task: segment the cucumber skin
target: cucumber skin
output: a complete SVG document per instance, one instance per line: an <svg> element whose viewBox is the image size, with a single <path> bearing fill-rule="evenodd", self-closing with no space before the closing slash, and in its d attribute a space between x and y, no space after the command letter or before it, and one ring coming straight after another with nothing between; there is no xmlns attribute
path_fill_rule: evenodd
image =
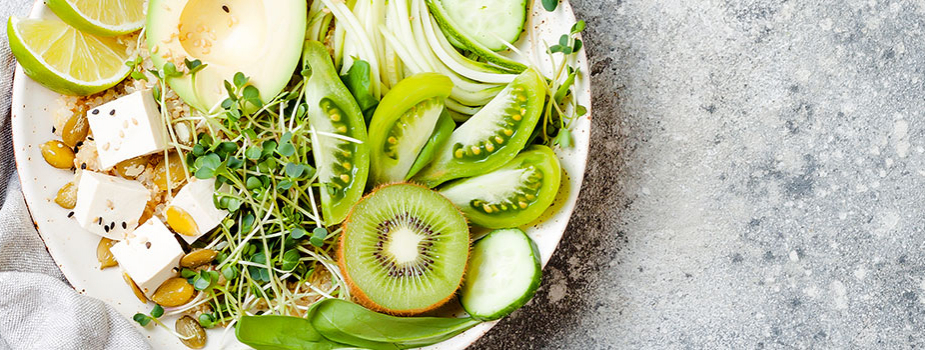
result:
<svg viewBox="0 0 925 350"><path fill-rule="evenodd" d="M467 303L463 302L463 297L464 289L460 289L459 297L460 303L466 311L472 318L486 322L499 319L508 315L520 308L532 299L541 284L542 278L542 267L539 250L535 243L525 232L518 228L495 229L473 245L473 250L477 249L478 244L482 243L496 233L502 233L511 231L515 231L522 235L529 245L531 249L531 254L534 259L535 269L534 275L531 283L522 296L511 304L495 313L488 315L481 315L473 314L467 307ZM471 269L472 265L467 268ZM470 252L470 260L472 254Z"/></svg>
<svg viewBox="0 0 925 350"><path fill-rule="evenodd" d="M441 0L426 0L426 3L435 20L438 22L440 29L446 31L445 35L452 37L451 43L455 40L469 50L484 58L488 61L514 73L520 73L527 69L527 66L523 64L502 56L488 48L466 37L457 31L451 23L451 21L444 12L445 11L439 3L437 2Z"/></svg>

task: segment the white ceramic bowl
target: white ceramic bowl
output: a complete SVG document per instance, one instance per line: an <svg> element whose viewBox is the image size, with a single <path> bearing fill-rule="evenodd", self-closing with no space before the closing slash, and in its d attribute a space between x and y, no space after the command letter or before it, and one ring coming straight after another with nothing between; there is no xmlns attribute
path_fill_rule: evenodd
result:
<svg viewBox="0 0 925 350"><path fill-rule="evenodd" d="M129 319L137 312L148 312L154 304L142 305L125 284L118 269L99 270L95 255L99 237L85 231L65 216L68 211L55 204L53 199L58 189L73 178L71 172L54 168L44 162L38 145L57 137L52 133L52 120L58 95L26 77L21 68L17 65L13 87L12 106L12 128L16 162L22 184L22 190L36 226L52 257L68 280L78 292L105 301ZM540 222L525 228L539 248L544 266L548 262L565 230L576 201L584 173L589 146L591 112L589 71L584 49L579 54L578 63L583 73L577 80L577 96L581 104L589 108L589 113L575 121L573 129L574 147L567 149L556 149L564 172L562 189L556 201ZM545 52L544 42L551 46L557 42L560 35L568 32L575 19L569 4L564 1L556 12L549 13L542 9L539 1L535 1L527 32L516 45L550 76L551 64ZM451 339L429 348L436 349L463 349L485 334L496 322L489 322L477 326ZM175 337L159 327L138 328L149 340L156 349L187 349ZM233 330L223 333L223 329L208 330L208 349L232 349L247 348L234 339ZM30 14L32 18L46 18L54 16L41 0L37 0ZM174 318L164 316L166 324L173 326Z"/></svg>

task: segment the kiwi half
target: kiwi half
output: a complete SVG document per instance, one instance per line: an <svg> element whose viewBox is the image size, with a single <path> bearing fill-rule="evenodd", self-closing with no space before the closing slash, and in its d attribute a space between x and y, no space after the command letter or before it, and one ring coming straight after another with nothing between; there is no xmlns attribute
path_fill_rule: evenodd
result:
<svg viewBox="0 0 925 350"><path fill-rule="evenodd" d="M355 204L344 224L338 251L338 262L356 302L372 310L397 315L413 315L437 308L454 296L462 281L469 253L469 232L465 218L451 202L438 193L419 185L403 183L381 186Z"/></svg>

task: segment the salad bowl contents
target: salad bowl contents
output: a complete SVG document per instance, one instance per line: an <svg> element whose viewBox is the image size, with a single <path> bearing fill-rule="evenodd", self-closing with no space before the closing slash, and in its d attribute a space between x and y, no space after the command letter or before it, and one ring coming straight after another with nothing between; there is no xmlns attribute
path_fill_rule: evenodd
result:
<svg viewBox="0 0 925 350"><path fill-rule="evenodd" d="M574 207L587 153L590 93L580 35L585 22L574 20L567 3L514 0L359 0L353 1L107 0L101 10L81 0L58 0L38 3L29 18L10 17L7 28L13 52L20 64L14 88L14 145L24 193L42 237L64 274L80 292L105 300L138 324L158 348L251 347L258 349L407 348L462 348L531 299Z"/></svg>

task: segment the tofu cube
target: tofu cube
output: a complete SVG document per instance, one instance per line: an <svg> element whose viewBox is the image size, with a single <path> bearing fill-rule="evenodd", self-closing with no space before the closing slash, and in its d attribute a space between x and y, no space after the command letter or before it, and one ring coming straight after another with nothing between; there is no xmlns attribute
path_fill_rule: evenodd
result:
<svg viewBox="0 0 925 350"><path fill-rule="evenodd" d="M97 147L101 169L108 170L121 161L145 155L164 150L167 146L164 137L165 128L156 102L150 90L133 93L89 110L87 116Z"/></svg>
<svg viewBox="0 0 925 350"><path fill-rule="evenodd" d="M134 281L146 296L150 298L160 285L168 279L176 275L178 271L178 264L184 253L179 243L175 238L173 233L157 218L151 218L131 233L123 240L113 245L110 250L121 267Z"/></svg>
<svg viewBox="0 0 925 350"><path fill-rule="evenodd" d="M88 171L82 171L78 183L77 198L73 216L81 227L92 233L115 240L122 240L125 234L129 233L136 227L150 197L150 191L141 184L142 183L100 173Z"/></svg>
<svg viewBox="0 0 925 350"><path fill-rule="evenodd" d="M188 243L192 243L205 234L216 228L229 213L225 210L215 208L213 197L215 191L215 179L202 180L193 178L182 188L168 205L165 210L168 225L177 232Z"/></svg>

